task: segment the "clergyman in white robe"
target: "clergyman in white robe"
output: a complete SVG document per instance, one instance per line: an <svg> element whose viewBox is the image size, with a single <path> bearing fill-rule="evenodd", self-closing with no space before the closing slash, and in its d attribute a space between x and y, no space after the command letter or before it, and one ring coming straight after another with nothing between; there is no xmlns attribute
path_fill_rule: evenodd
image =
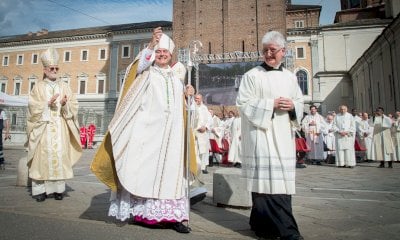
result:
<svg viewBox="0 0 400 240"><path fill-rule="evenodd" d="M375 113L375 117L373 119L373 124L374 128L373 133L373 138L371 156L372 160L376 161L380 161L379 167L383 168L385 166L385 162L388 162L389 166L387 167L392 168L392 163L396 160L394 144L391 135L392 120L390 118L383 114L383 108L378 107Z"/></svg>
<svg viewBox="0 0 400 240"><path fill-rule="evenodd" d="M144 49L138 56L137 78L127 92L124 98L120 99L116 112L109 126L115 162L115 167L120 185L117 192L112 194L109 215L123 221L131 217L138 222L149 224L174 222L174 226L179 226L183 227L181 222L188 220L188 200L185 194L185 189L187 182L184 176L185 169L184 162L184 131L183 98L184 88L183 84L168 65L158 66L157 61L162 63L165 48L172 54L173 42L163 33L158 45L154 45L155 38L153 33L154 50L149 48ZM188 233L189 229L183 229L183 233ZM152 66L154 54L156 59ZM127 70L127 76L132 65Z"/></svg>
<svg viewBox="0 0 400 240"><path fill-rule="evenodd" d="M395 132L394 137L395 135L395 142L396 158L397 161L400 161L400 111L397 111L396 114L396 119L394 123L394 128Z"/></svg>
<svg viewBox="0 0 400 240"><path fill-rule="evenodd" d="M27 141L28 154L27 158L29 170L29 177L32 178L32 197L39 202L46 200L46 195L53 194L56 200L62 200L65 189L65 180L73 178L73 167L80 158L82 153L79 132L79 125L77 121L78 109L78 102L70 88L69 85L57 78L58 64L58 53L54 48L50 48L42 54L41 58L44 68L44 79L36 83L29 96L27 120L27 127L28 143Z"/></svg>
<svg viewBox="0 0 400 240"><path fill-rule="evenodd" d="M354 143L354 136L356 132L356 124L354 118L351 114L347 112L347 106L341 105L339 108L340 113L337 114L334 120L334 125L336 144L336 167L347 167L352 168L356 165Z"/></svg>
<svg viewBox="0 0 400 240"><path fill-rule="evenodd" d="M219 147L222 147L222 140L224 133L224 127L223 123L220 118L216 115L214 113L211 109L210 112L210 113L212 117L212 122L210 138L216 140L217 143Z"/></svg>
<svg viewBox="0 0 400 240"><path fill-rule="evenodd" d="M317 111L316 106L312 105L310 108L310 114L304 117L301 125L305 134L306 140L311 149L307 154L307 158L313 163L319 164L324 158L324 144L322 131L324 127L325 123L324 119Z"/></svg>
<svg viewBox="0 0 400 240"><path fill-rule="evenodd" d="M357 125L357 132L356 136L358 141L359 141L360 145L366 149L365 156L364 160L371 160L371 153L373 126L372 127L371 122L368 118L368 113L363 113L362 118L356 125Z"/></svg>
<svg viewBox="0 0 400 240"><path fill-rule="evenodd" d="M210 123L211 115L208 110L207 106L203 104L202 96L198 93L195 97L196 106L195 109L194 123L193 128L195 132L196 148L198 156L199 164L203 173L208 173L206 168L209 164L209 154L210 144L209 137Z"/></svg>
<svg viewBox="0 0 400 240"><path fill-rule="evenodd" d="M231 143L229 149L228 158L228 162L232 163L234 167L240 167L242 162L240 158L241 152L241 118L240 116L235 118L231 125L231 130L230 128L231 136Z"/></svg>
<svg viewBox="0 0 400 240"><path fill-rule="evenodd" d="M328 114L326 118L326 123L322 130L324 141L326 146L329 150L324 152L325 159L329 162L331 161L331 157L332 157L335 155L336 145L334 129L333 121L334 119L333 115L329 114Z"/></svg>
<svg viewBox="0 0 400 240"><path fill-rule="evenodd" d="M264 64L253 68L244 74L240 85L236 102L240 112L242 133L242 163L243 175L247 182L247 190L252 192L252 209L250 217L251 228L257 236L266 238L277 237L284 239L302 239L295 219L292 213L291 200L291 195L295 193L296 150L295 145L295 133L294 129L299 127L302 118L304 101L302 93L295 75L281 66L282 61L285 54L285 39L281 33L274 31L269 31L262 39L264 59Z"/></svg>
<svg viewBox="0 0 400 240"><path fill-rule="evenodd" d="M209 139L215 140L219 148L222 148L222 139L224 136L224 128L223 123L218 116L214 114L213 110L209 110L210 113L212 117L212 124L209 137L211 138ZM221 162L222 155L218 153L214 153L215 158L218 163Z"/></svg>

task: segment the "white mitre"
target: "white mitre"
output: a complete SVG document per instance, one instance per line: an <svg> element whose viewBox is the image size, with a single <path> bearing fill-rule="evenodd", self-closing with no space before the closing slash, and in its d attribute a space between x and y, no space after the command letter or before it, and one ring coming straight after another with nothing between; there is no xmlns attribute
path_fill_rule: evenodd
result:
<svg viewBox="0 0 400 240"><path fill-rule="evenodd" d="M55 65L58 65L59 57L59 56L56 50L52 47L51 47L46 50L46 51L41 54L41 60L44 67Z"/></svg>
<svg viewBox="0 0 400 240"><path fill-rule="evenodd" d="M175 47L175 45L173 41L165 34L163 33L158 43L155 47L154 50L161 49L159 48L166 49L172 54Z"/></svg>
<svg viewBox="0 0 400 240"><path fill-rule="evenodd" d="M171 68L175 77L176 77L182 81L182 83L185 83L186 72L186 68L185 67L181 62L178 62L174 64Z"/></svg>
<svg viewBox="0 0 400 240"><path fill-rule="evenodd" d="M171 38L167 37L169 36L163 33L158 43L154 48L154 52L151 57L150 60L151 62L155 60L155 51L162 48L163 49L167 49L171 54L171 56L175 47L175 45Z"/></svg>

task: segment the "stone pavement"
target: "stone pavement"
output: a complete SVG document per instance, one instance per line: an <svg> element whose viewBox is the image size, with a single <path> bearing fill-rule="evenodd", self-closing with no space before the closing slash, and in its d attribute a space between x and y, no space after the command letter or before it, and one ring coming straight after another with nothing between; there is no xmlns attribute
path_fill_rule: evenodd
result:
<svg viewBox="0 0 400 240"><path fill-rule="evenodd" d="M17 146L9 146L5 148L6 170L0 172L0 239L97 239L211 239L257 239L248 226L250 209L221 208L214 205L212 199L212 172L221 167L212 167L209 174L203 176L208 192L204 201L192 206L190 225L193 231L189 234L179 234L171 230L151 229L134 225L122 225L107 216L109 191L89 170L91 160L96 150L85 150L81 161L74 167L75 178L67 181L67 195L62 202L50 198L40 204L31 198L28 187L15 187L16 180L18 160L26 154L24 148ZM400 163L395 163L393 169L378 169L376 163L362 163L353 169L336 168L332 165L315 166L311 165L304 169L297 169L297 193L293 198L293 210L301 232L305 239L400 239Z"/></svg>

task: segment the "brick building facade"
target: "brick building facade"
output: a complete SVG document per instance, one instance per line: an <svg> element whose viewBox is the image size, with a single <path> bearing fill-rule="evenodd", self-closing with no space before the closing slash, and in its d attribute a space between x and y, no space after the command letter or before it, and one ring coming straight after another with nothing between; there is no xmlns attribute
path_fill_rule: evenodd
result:
<svg viewBox="0 0 400 240"><path fill-rule="evenodd" d="M192 40L200 40L203 44L203 53L210 54L215 54L238 51L247 52L254 52L260 49L259 45L262 37L267 31L274 30L286 33L286 23L285 16L286 0L255 0L247 1L225 0L173 0L173 37L178 48L186 48Z"/></svg>

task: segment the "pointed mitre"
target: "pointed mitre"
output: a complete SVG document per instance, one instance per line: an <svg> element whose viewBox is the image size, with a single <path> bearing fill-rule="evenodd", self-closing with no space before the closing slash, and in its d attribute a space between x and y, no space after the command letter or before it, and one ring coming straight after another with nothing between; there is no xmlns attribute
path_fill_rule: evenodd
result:
<svg viewBox="0 0 400 240"><path fill-rule="evenodd" d="M46 51L41 54L41 60L44 67L50 66L53 65L58 65L59 57L59 56L56 50L52 47L51 47L46 50Z"/></svg>
<svg viewBox="0 0 400 240"><path fill-rule="evenodd" d="M175 45L173 41L165 34L162 34L161 39L160 37L159 43L155 46L155 50L159 49L161 48L166 49L172 54L175 47Z"/></svg>

